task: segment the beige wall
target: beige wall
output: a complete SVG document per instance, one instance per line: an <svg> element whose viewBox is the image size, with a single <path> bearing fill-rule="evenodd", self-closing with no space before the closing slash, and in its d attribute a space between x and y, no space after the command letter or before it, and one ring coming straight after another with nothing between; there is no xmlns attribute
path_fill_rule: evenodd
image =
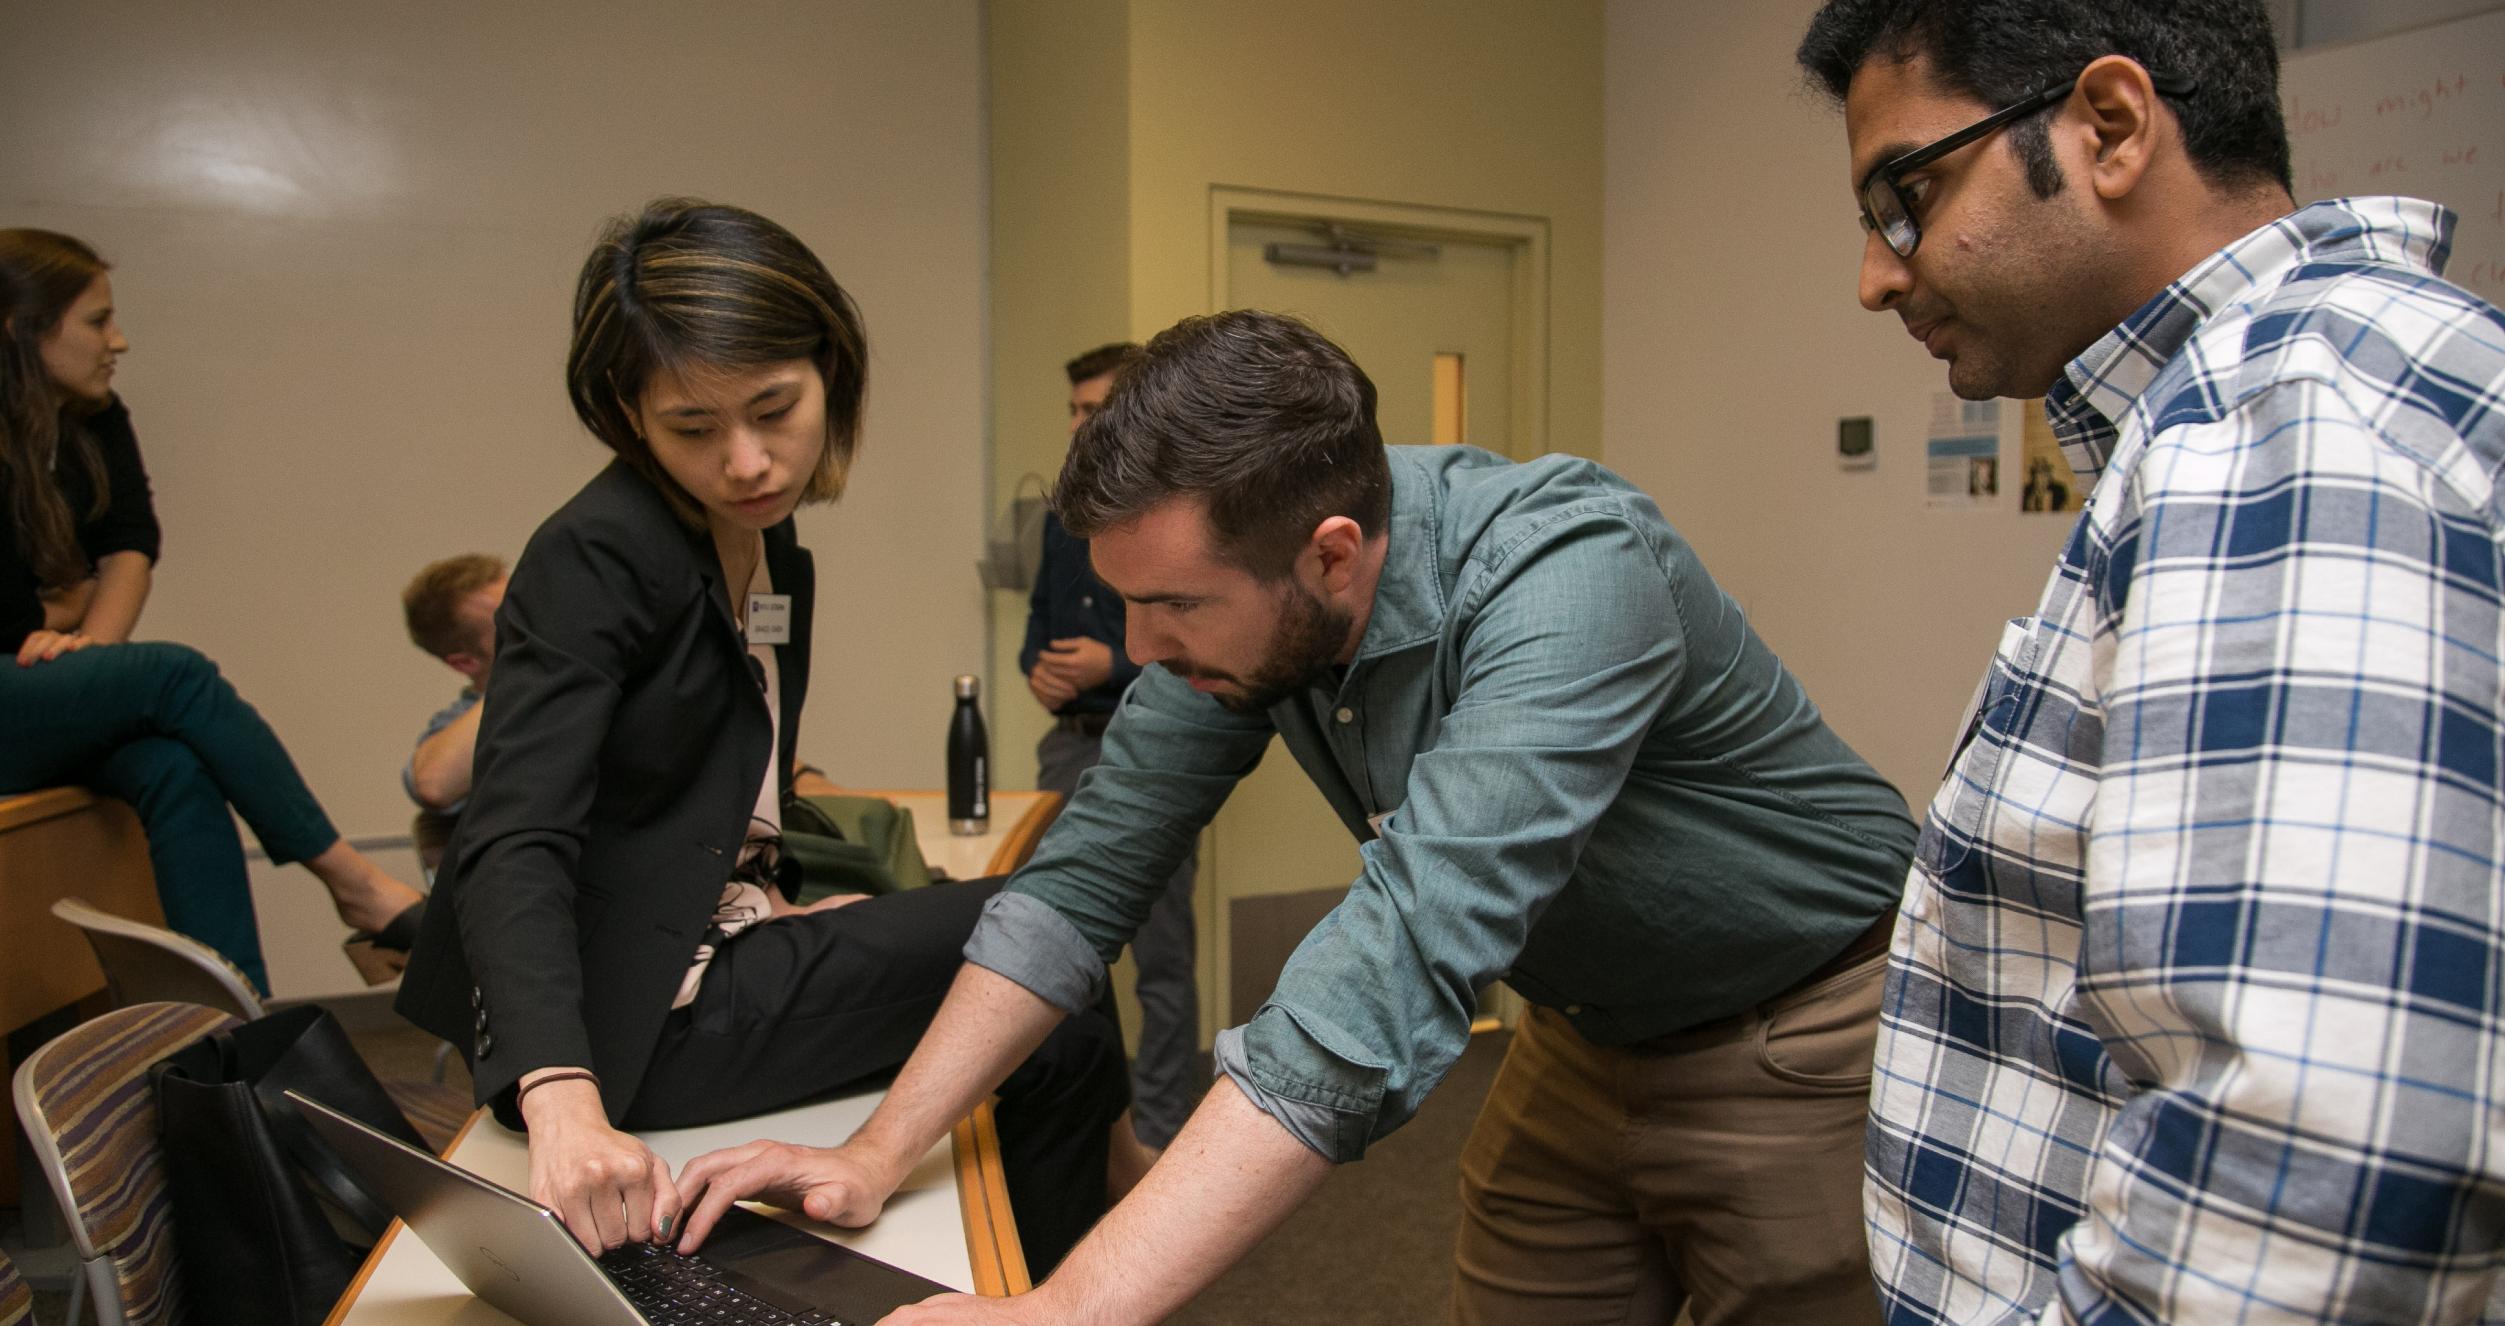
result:
<svg viewBox="0 0 2505 1326"><path fill-rule="evenodd" d="M1607 188L1604 326L1604 459L1655 496L1839 729L1920 810L1936 785L1957 721L2006 618L2029 612L2070 522L2057 516L1923 510L1922 433L1945 371L1904 335L1897 319L1863 312L1853 300L1861 235L1848 191L1841 118L1803 90L1791 60L1814 0L1741 5L1612 0L1607 27ZM1837 418L1876 418L1877 469L1843 473L1833 461Z"/></svg>
<svg viewBox="0 0 2505 1326"><path fill-rule="evenodd" d="M48 225L87 237L109 255L133 352L118 383L133 407L166 528L164 565L140 634L195 643L216 658L279 731L342 830L352 836L405 834L409 810L395 777L420 723L457 685L401 635L395 594L420 563L457 550L517 553L532 528L606 457L572 419L560 385L571 279L599 219L665 192L691 192L758 208L809 240L863 306L874 352L869 416L852 498L800 518L820 570L817 660L803 749L842 780L864 785L937 785L949 676L983 664L983 599L971 573L984 511L984 160L980 18L976 0L746 0L703 8L647 2L347 6L288 0L246 6L17 0L0 21L0 224ZM314 994L352 982L317 887L290 871L260 902L280 993Z"/></svg>

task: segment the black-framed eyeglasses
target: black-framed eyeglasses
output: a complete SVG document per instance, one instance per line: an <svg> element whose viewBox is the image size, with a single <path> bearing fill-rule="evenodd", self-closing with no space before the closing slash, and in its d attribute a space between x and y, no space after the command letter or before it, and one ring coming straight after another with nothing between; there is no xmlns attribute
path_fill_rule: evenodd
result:
<svg viewBox="0 0 2505 1326"><path fill-rule="evenodd" d="M2066 98L2077 84L2080 74L2042 85L2015 102L1939 140L1881 163L1863 178L1859 191L1863 228L1878 233L1898 257L1911 257L1920 244L1921 230L1902 191L1900 177ZM2188 95L2194 88L2193 80L2152 74L2152 85L2162 95L2177 97Z"/></svg>

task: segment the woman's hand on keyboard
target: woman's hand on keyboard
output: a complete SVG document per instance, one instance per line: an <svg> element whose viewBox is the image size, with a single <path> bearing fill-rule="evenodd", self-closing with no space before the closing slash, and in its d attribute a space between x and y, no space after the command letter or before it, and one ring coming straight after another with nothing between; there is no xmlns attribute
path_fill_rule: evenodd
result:
<svg viewBox="0 0 2505 1326"><path fill-rule="evenodd" d="M630 1241L648 1242L667 1229L683 1205L666 1166L640 1140L609 1126L596 1086L587 1080L551 1081L528 1092L520 1105L529 1125L530 1196L557 1213L580 1243L595 1256Z"/></svg>

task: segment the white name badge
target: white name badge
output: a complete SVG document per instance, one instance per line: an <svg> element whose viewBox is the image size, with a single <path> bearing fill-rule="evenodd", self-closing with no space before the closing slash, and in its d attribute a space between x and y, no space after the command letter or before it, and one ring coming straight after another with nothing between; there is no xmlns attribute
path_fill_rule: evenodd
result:
<svg viewBox="0 0 2505 1326"><path fill-rule="evenodd" d="M756 645L783 645L791 642L791 596L784 594L751 594L748 598L745 633L747 642Z"/></svg>

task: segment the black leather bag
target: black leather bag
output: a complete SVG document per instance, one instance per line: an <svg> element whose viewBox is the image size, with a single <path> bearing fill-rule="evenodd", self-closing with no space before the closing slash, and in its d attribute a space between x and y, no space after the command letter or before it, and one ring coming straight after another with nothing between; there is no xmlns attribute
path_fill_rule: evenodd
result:
<svg viewBox="0 0 2505 1326"><path fill-rule="evenodd" d="M425 1144L325 1009L305 1004L203 1038L161 1061L153 1069L178 1252L190 1321L213 1323L321 1323L392 1218L281 1093L294 1090L424 1150Z"/></svg>

